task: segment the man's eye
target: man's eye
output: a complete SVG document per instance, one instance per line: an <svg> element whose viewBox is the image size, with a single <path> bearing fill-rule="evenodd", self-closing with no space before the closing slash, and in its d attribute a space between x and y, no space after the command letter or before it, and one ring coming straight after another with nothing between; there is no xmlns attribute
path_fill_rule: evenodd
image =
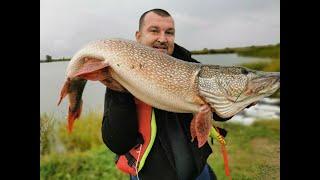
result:
<svg viewBox="0 0 320 180"><path fill-rule="evenodd" d="M157 33L158 31L159 30L153 29L151 29L150 32Z"/></svg>
<svg viewBox="0 0 320 180"><path fill-rule="evenodd" d="M165 34L174 35L174 32L170 31L169 32L165 32L167 33Z"/></svg>

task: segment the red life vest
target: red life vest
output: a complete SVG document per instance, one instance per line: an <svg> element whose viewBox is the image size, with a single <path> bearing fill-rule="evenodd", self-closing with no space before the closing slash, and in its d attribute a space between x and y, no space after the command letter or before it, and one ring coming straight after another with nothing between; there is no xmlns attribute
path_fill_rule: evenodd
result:
<svg viewBox="0 0 320 180"><path fill-rule="evenodd" d="M135 98L138 120L138 130L141 135L142 135L143 139L143 143L138 145L134 147L127 153L119 156L117 161L116 162L116 167L123 172L124 172L131 175L137 175L137 172L142 169L145 160L153 144L155 136L156 130L155 120L153 110L153 108L149 105Z"/></svg>

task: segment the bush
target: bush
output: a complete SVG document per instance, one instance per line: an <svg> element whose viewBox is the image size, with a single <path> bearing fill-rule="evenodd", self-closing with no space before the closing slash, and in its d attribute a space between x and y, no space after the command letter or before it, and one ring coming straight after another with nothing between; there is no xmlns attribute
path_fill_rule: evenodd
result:
<svg viewBox="0 0 320 180"><path fill-rule="evenodd" d="M128 176L116 169L114 159L115 155L104 146L99 147L83 152L76 152L63 154L59 155L57 154L53 154L45 156L41 159L40 168L40 179L59 179L63 180L72 179L82 180L93 179L124 180L129 178Z"/></svg>
<svg viewBox="0 0 320 180"><path fill-rule="evenodd" d="M66 123L61 124L58 131L59 137L64 145L67 151L84 151L92 148L102 144L103 143L101 133L102 116L101 113L90 112L84 116L82 116L74 122L73 132L69 134L67 131L66 124Z"/></svg>
<svg viewBox="0 0 320 180"><path fill-rule="evenodd" d="M51 152L53 148L54 134L54 119L52 115L44 114L42 115L40 115L40 154L47 154Z"/></svg>

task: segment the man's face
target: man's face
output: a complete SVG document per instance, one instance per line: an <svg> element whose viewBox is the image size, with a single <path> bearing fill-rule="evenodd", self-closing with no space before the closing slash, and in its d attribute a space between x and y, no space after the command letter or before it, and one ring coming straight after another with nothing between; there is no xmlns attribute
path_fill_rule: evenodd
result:
<svg viewBox="0 0 320 180"><path fill-rule="evenodd" d="M162 52L167 54L172 55L174 48L175 31L174 24L172 17L163 17L156 14L152 12L148 13L144 18L143 24L140 30L136 32L136 40L140 43L154 48Z"/></svg>

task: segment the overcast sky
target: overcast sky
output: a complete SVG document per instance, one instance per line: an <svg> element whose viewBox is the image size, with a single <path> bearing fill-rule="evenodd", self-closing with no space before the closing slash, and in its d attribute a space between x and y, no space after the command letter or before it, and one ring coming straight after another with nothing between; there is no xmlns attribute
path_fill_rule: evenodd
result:
<svg viewBox="0 0 320 180"><path fill-rule="evenodd" d="M91 0L40 0L40 56L41 60L47 53L55 58L66 57L70 57L85 44L93 40L109 38L123 38L135 40L134 34L138 27L138 21L142 13L150 9L157 8L161 8L167 10L173 17L175 21L176 31L176 37L175 42L190 50L197 50L205 48L220 48L270 44L280 43L280 0L204 0L200 1L192 0Z"/></svg>

